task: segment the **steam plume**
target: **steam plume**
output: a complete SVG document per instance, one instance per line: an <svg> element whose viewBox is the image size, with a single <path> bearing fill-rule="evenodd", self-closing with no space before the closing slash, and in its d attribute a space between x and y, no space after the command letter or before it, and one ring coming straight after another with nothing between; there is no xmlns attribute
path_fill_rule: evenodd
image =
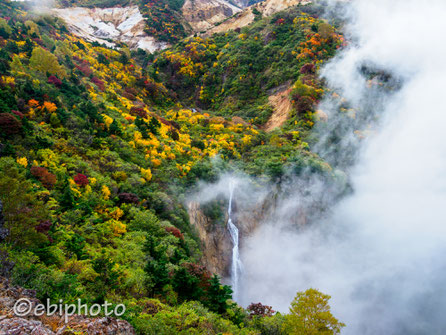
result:
<svg viewBox="0 0 446 335"><path fill-rule="evenodd" d="M366 108L372 117L362 119L364 129L379 114L381 119L374 133L351 162L358 162L351 173L354 193L339 204L330 216L315 223L304 231L296 232L287 228L286 215L279 215L247 241L242 255L245 268L243 303L261 301L285 312L296 292L313 286L331 295L334 314L347 324L344 334L442 334L445 328L446 294L446 262L443 257L446 247L446 222L445 215L446 193L446 111L444 105L443 85L446 78L446 46L444 42L446 3L442 0L357 0L350 4L348 33L355 42L338 56L324 69L323 74L330 86L339 90L355 108ZM364 63L389 71L401 81L399 91L393 94L375 91L375 96L369 96L366 79L359 70ZM357 145L353 136L340 143L343 150L334 152L323 136L317 150L335 165L345 159L344 150ZM299 195L285 200L277 212L290 210L289 204L303 201ZM324 108L334 107L328 99Z"/></svg>

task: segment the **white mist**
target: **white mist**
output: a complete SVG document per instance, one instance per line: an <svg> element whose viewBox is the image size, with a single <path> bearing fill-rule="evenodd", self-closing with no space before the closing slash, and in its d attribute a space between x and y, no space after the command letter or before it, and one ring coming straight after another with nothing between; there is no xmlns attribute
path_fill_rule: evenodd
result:
<svg viewBox="0 0 446 335"><path fill-rule="evenodd" d="M337 206L329 217L302 232L288 228L288 223L277 220L265 225L252 237L246 241L243 251L244 273L242 284L245 289L241 301L246 304L260 301L285 312L296 292L314 287L332 296L331 306L335 315L347 325L343 334L443 334L446 326L446 291L444 284L446 277L446 261L443 256L446 250L446 109L444 105L444 83L446 79L446 2L442 0L358 0L351 3L351 19L347 30L358 42L344 51L326 67L323 74L330 85L342 91L344 96L358 106L362 103L366 83L356 70L365 61L388 70L403 79L402 88L376 113L383 115L381 125L376 135L368 140L359 157L359 162L352 174L354 193ZM301 202L299 198L285 200L288 208L290 201Z"/></svg>

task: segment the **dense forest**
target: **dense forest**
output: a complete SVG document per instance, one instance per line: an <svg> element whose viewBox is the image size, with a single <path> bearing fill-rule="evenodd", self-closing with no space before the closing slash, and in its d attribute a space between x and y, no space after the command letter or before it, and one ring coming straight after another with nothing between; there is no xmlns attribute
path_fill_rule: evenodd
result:
<svg viewBox="0 0 446 335"><path fill-rule="evenodd" d="M345 43L338 29L319 17L322 9L316 5L299 6L269 17L258 18L252 25L212 36L188 36L182 25L171 19L157 22L162 15L169 18L181 3L150 2L144 3L150 34L175 44L170 48L152 55L142 50L113 49L85 41L71 34L62 21L50 15L35 14L20 3L1 1L0 7L0 195L4 224L0 249L1 274L15 285L35 290L39 299L70 302L79 299L87 303L107 301L126 304L125 318L141 334L338 334L343 325L329 313L328 296L313 289L297 294L288 315L277 313L256 301L246 309L231 300L232 287L221 284L221 279L201 265L200 241L190 224L185 202L186 196L200 181L213 182L224 172L236 170L268 182L280 183L307 170L327 180L335 179L331 166L311 150L313 126L325 115L315 107L325 94L341 99L327 89L317 75L322 64L333 56ZM274 110L267 98L282 86L290 89L292 112L280 127L267 132L264 127ZM90 1L84 5L102 5L104 1ZM308 318L312 321L304 325L301 318Z"/></svg>

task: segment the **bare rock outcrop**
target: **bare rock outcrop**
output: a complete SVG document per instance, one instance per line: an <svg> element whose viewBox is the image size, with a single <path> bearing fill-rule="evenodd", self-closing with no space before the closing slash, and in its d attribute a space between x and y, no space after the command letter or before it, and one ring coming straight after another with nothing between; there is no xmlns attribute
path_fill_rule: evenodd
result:
<svg viewBox="0 0 446 335"><path fill-rule="evenodd" d="M254 9L261 13L263 17L267 17L284 10L290 7L298 5L304 5L312 2L309 0L265 0L246 8L232 17L226 20L220 24L213 27L206 32L206 35L211 35L214 33L218 33L225 32L229 30L233 30L244 27L248 25L254 21L255 17L253 10Z"/></svg>
<svg viewBox="0 0 446 335"><path fill-rule="evenodd" d="M229 232L226 227L226 225L216 224L211 221L203 212L198 202L191 202L188 206L189 219L192 226L195 227L201 242L202 257L201 261L204 266L212 273L220 275L222 277L229 277L230 272L232 249L232 244Z"/></svg>
<svg viewBox="0 0 446 335"><path fill-rule="evenodd" d="M182 8L182 13L187 22L188 22L195 32L203 31L212 27L217 23L241 11L243 8L224 0L186 0Z"/></svg>
<svg viewBox="0 0 446 335"><path fill-rule="evenodd" d="M131 48L135 49L140 48L152 52L169 47L167 43L157 41L154 37L146 34L144 30L146 23L144 18L140 11L138 6L131 6L127 7L99 8L87 8L79 7L56 9L52 9L52 14L62 19L66 22L71 33L88 41L101 43L113 48L116 42L121 42L125 43Z"/></svg>
<svg viewBox="0 0 446 335"><path fill-rule="evenodd" d="M191 224L196 230L200 239L202 254L201 263L211 272L218 275L223 278L229 278L232 259L232 250L233 246L230 234L227 226L228 216L226 213L224 224L212 222L210 218L205 215L198 202L189 202L188 207L189 218ZM235 191L233 202L233 221L239 230L239 236L241 249L243 250L243 243L244 239L254 233L261 223L267 220L269 213L272 213L275 206L275 193L273 192L259 199L259 201L251 202L241 198L243 196Z"/></svg>
<svg viewBox="0 0 446 335"><path fill-rule="evenodd" d="M77 334L100 335L136 335L133 327L126 321L108 317L97 317L91 318L79 315L75 315L68 317L66 323L65 316L59 314L36 316L32 314L25 316L17 317L14 312L14 306L18 300L26 298L34 307L41 302L35 298L36 292L32 290L11 286L7 279L0 277L0 335L72 335Z"/></svg>

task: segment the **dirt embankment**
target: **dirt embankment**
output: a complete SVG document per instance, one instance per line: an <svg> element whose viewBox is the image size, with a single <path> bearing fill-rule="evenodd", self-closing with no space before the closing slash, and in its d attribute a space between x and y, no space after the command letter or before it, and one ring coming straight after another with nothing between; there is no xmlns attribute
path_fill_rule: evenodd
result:
<svg viewBox="0 0 446 335"><path fill-rule="evenodd" d="M287 86L284 88L280 89L274 94L269 97L270 104L274 107L274 111L270 118L263 127L263 131L269 132L283 125L289 117L292 109L292 104L289 97L293 87Z"/></svg>

